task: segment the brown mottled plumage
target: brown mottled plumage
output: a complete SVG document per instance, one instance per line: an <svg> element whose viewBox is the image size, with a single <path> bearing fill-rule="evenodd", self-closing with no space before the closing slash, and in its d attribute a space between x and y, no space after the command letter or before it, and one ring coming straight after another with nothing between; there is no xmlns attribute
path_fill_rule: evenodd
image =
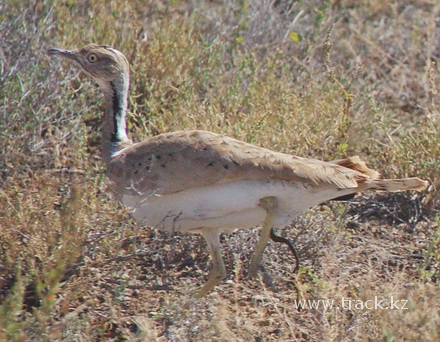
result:
<svg viewBox="0 0 440 342"><path fill-rule="evenodd" d="M250 276L255 275L272 227L287 225L296 216L308 208L332 199L341 198L365 190L391 191L420 190L426 188L427 182L414 178L391 180L378 179L378 173L370 169L357 157L327 162L299 157L272 151L230 138L222 135L204 131L184 131L162 134L134 144L127 138L125 118L129 83L129 65L123 53L105 46L91 45L75 51L52 49L47 53L70 59L96 80L103 90L106 101L106 112L103 125L102 142L103 157L107 166L107 174L123 203L133 209L133 216L144 224L160 229L201 233L205 237L213 259L213 268L207 282L196 295L200 297L206 294L225 277L226 273L219 246L219 236L223 232L263 225L259 241L250 265Z"/></svg>

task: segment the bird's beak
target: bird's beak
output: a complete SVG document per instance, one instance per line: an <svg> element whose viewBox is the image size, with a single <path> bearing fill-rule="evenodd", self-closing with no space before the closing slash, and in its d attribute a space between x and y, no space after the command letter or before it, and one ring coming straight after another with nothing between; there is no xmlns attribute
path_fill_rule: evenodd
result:
<svg viewBox="0 0 440 342"><path fill-rule="evenodd" d="M68 50L58 49L50 49L46 52L50 55L53 56L53 55L60 56L64 58L70 59L76 61L77 61L77 59L75 55L72 51Z"/></svg>

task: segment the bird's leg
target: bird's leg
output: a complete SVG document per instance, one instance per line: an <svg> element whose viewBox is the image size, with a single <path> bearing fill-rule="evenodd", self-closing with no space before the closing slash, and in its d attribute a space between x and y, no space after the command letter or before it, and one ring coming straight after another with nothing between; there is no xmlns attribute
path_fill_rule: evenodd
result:
<svg viewBox="0 0 440 342"><path fill-rule="evenodd" d="M268 196L260 199L259 206L266 210L266 216L261 230L260 237L258 242L250 264L249 271L249 276L254 278L257 274L258 268L261 262L263 253L267 243L273 224L275 218L276 212L278 205L277 199L273 196Z"/></svg>
<svg viewBox="0 0 440 342"><path fill-rule="evenodd" d="M220 233L214 229L205 228L201 232L207 242L208 248L209 248L212 261L212 268L208 279L204 286L199 290L195 296L196 298L200 298L204 296L216 286L220 281L226 277L226 270L221 253L220 246Z"/></svg>

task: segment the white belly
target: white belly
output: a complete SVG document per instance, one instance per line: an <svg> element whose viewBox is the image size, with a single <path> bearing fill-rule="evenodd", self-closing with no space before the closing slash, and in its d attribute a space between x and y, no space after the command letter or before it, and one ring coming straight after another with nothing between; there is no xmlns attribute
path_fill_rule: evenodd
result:
<svg viewBox="0 0 440 342"><path fill-rule="evenodd" d="M277 197L278 207L274 227L280 227L290 224L293 218L305 210L324 201L353 192L349 189L341 191L335 189L317 190L310 186L306 186L302 183L273 180L256 181L252 180L244 180L210 186L191 189L169 195L152 195L147 197L124 195L121 201L127 206L133 208L132 216L143 224L160 229L174 231L196 231L200 228L212 228L230 232L239 229L251 228L261 224L266 216L265 210L258 205L261 198L272 196Z"/></svg>

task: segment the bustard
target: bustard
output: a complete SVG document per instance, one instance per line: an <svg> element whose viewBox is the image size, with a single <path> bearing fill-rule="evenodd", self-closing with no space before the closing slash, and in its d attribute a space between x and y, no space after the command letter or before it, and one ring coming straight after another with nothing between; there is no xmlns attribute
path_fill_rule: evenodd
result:
<svg viewBox="0 0 440 342"><path fill-rule="evenodd" d="M100 85L104 95L106 107L102 131L102 155L107 168L107 174L123 204L131 208L134 218L146 225L164 230L199 233L206 239L213 265L208 280L195 296L202 297L215 287L227 274L221 254L219 238L221 233L262 225L260 236L249 267L249 276L255 276L264 250L273 227L283 227L291 223L294 217L309 208L326 201L351 195L365 190L384 191L424 190L428 183L417 178L395 179L379 179L376 171L370 169L357 157L327 162L280 153L256 146L222 135L200 130L182 131L161 134L135 144L127 137L126 126L127 99L129 86L129 64L122 52L106 46L90 45L77 50L50 49L47 54L60 56L73 62Z"/></svg>

